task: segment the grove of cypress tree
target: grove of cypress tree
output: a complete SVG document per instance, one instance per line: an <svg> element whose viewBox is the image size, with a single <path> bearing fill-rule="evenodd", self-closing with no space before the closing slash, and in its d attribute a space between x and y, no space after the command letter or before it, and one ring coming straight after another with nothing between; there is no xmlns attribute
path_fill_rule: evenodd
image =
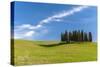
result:
<svg viewBox="0 0 100 67"><path fill-rule="evenodd" d="M92 33L91 32L85 33L87 32L83 32L83 30L79 31L81 30L76 30L68 32L67 31L66 29L65 33L61 33L61 41L64 42L68 43L71 42L88 42L86 41L92 42Z"/></svg>

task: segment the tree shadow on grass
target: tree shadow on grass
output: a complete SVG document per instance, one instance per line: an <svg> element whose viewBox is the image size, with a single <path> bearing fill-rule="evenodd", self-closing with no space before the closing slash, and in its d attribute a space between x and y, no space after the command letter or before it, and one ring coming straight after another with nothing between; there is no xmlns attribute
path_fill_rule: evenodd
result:
<svg viewBox="0 0 100 67"><path fill-rule="evenodd" d="M58 43L54 44L37 44L40 46L47 47L51 47L58 46L66 44L67 43Z"/></svg>
<svg viewBox="0 0 100 67"><path fill-rule="evenodd" d="M38 44L39 46L46 47L53 47L63 45L67 44L65 45L74 44L80 44L84 42L67 42L69 43L63 42L59 42L61 43L49 44Z"/></svg>

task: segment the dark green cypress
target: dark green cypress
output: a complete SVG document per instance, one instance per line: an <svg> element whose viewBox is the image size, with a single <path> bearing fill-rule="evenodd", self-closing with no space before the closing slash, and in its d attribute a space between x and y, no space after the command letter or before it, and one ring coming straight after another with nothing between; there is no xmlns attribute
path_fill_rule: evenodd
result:
<svg viewBox="0 0 100 67"><path fill-rule="evenodd" d="M72 31L72 35L73 33L72 37L72 41L75 41L75 31Z"/></svg>
<svg viewBox="0 0 100 67"><path fill-rule="evenodd" d="M88 38L87 33L84 33L84 41L88 41Z"/></svg>
<svg viewBox="0 0 100 67"><path fill-rule="evenodd" d="M81 34L79 29L77 33L78 40L80 43L81 39Z"/></svg>
<svg viewBox="0 0 100 67"><path fill-rule="evenodd" d="M61 40L63 43L64 39L64 35L65 34L61 33Z"/></svg>
<svg viewBox="0 0 100 67"><path fill-rule="evenodd" d="M64 35L64 39L66 42L67 44L69 42L69 38L67 30L66 30Z"/></svg>
<svg viewBox="0 0 100 67"><path fill-rule="evenodd" d="M92 42L92 34L93 33L89 32L89 41Z"/></svg>
<svg viewBox="0 0 100 67"><path fill-rule="evenodd" d="M69 42L71 42L71 32L69 32Z"/></svg>
<svg viewBox="0 0 100 67"><path fill-rule="evenodd" d="M78 41L78 31L76 29L75 34L75 41Z"/></svg>
<svg viewBox="0 0 100 67"><path fill-rule="evenodd" d="M81 42L84 41L84 33L82 29L81 32L81 36L80 40Z"/></svg>

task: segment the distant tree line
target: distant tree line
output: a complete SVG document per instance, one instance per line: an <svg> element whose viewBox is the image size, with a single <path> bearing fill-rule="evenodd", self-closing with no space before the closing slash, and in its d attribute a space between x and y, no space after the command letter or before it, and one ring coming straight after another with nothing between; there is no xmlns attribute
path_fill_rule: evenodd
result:
<svg viewBox="0 0 100 67"><path fill-rule="evenodd" d="M90 32L84 32L82 29L81 31L79 30L69 31L68 33L67 29L64 33L61 33L61 41L64 42L68 43L73 42L92 42L92 33Z"/></svg>

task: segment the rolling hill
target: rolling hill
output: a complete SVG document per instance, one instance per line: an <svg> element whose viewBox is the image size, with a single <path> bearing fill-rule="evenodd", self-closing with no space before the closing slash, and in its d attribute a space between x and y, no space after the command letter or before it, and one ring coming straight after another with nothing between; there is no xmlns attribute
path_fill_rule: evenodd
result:
<svg viewBox="0 0 100 67"><path fill-rule="evenodd" d="M76 43L66 44L62 44L60 45L59 41L37 41L21 40L14 40L14 44L10 44L14 46L15 47L11 49L14 50L14 58L13 57L12 55L12 59L13 59L15 60L11 62L15 63L13 64L16 65L22 65L37 64L44 64L59 63L73 62L77 62L92 61L96 61L97 59L97 43L89 42ZM55 46L50 46L50 45L54 45ZM57 45L58 43L58 47Z"/></svg>

